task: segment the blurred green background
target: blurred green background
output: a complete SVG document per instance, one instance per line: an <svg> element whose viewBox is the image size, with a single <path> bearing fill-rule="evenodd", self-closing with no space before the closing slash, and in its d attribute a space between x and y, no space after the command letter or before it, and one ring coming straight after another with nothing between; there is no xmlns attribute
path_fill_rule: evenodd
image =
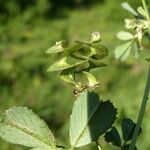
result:
<svg viewBox="0 0 150 150"><path fill-rule="evenodd" d="M100 87L97 91L102 99L110 99L118 109L118 117L116 124L120 130L119 125L122 117L131 117L135 122L136 120L143 93L143 88L145 83L147 70L146 69L147 64L143 61L133 61L129 60L123 63L115 59L113 53L114 49L120 42L115 36L117 32L124 27L124 17L130 17L130 14L122 9L120 5L123 0L0 0L0 113L13 106L26 106L31 108L45 120L54 133L59 144L64 144L69 145L68 129L69 125L69 116L70 116L74 98L72 94L73 89L58 78L57 73L49 73L45 71L56 58L57 57L45 55L45 50L60 40L65 39L69 40L69 44L76 39L85 40L90 38L91 32L98 31L101 33L104 45L109 48L110 54L108 58L105 61L109 66L101 69L94 72L100 81ZM150 120L148 116L150 112L150 105L148 104L143 125L143 132L139 138L138 143L139 150L150 150ZM0 140L0 150L28 150L29 148L9 144L1 139ZM117 150L117 148L106 145L102 137L100 140L103 150ZM135 8L140 5L140 0L128 0L129 3ZM96 149L94 143L92 147L85 146L83 149Z"/></svg>

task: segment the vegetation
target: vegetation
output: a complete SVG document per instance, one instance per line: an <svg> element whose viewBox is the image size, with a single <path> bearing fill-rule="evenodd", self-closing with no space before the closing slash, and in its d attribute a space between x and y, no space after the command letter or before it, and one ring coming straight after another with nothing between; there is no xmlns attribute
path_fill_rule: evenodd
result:
<svg viewBox="0 0 150 150"><path fill-rule="evenodd" d="M69 39L68 44L70 45L74 39L78 39L82 41L88 37L93 30L103 31L101 33L103 45L107 45L108 49L110 49L110 57L105 60L109 67L92 73L100 80L100 88L96 90L105 99L110 97L119 109L119 119L123 116L132 116L132 118L136 119L136 111L140 103L141 95L144 85L146 65L144 61L136 62L132 66L133 60L129 59L124 63L117 62L114 58L113 54L113 50L117 43L115 43L116 39L114 36L121 24L122 18L119 14L112 16L111 13L115 11L121 11L120 7L118 3L106 1L105 5L100 4L96 6L91 7L90 11L82 8L82 10L68 10L64 9L64 13L66 11L67 16L58 19L56 18L52 20L47 20L42 16L37 16L33 21L32 10L23 12L20 17L18 14L15 18L11 17L6 21L2 16L3 23L0 28L2 37L1 40L2 41L0 54L1 60L1 76L0 80L1 86L0 85L1 95L1 113L7 108L13 105L25 105L31 108L47 121L48 125L56 132L55 134L58 139L59 136L59 143L64 143L68 144L66 138L67 132L68 124L65 122L68 122L67 118L71 111L72 103L72 96L70 88L63 88L66 87L64 83L59 81L59 78L54 78L54 74L49 74L45 71L48 63L49 64L59 58L61 56L53 56L51 62L49 62L49 58L44 53L50 42L52 44L59 39ZM144 134L149 130L148 123L147 125L148 119L145 119L144 127L143 135L144 141L142 141L142 146L144 145L146 150L149 148L148 141L149 135ZM12 149L12 145L8 145L3 142L2 149ZM21 147L13 146L13 149L22 149ZM136 83L137 91L132 89ZM139 141L138 146L140 150L141 145ZM104 147L105 143L101 142L102 147ZM120 120L115 123L120 125ZM145 41L145 45L148 46L147 41ZM63 109L67 110L62 114ZM117 25L114 20L118 21ZM78 26L81 21L80 28ZM116 5L118 5L117 10L116 9ZM105 147L104 149L110 149ZM107 9L108 11L103 11ZM135 111L133 108L134 105Z"/></svg>

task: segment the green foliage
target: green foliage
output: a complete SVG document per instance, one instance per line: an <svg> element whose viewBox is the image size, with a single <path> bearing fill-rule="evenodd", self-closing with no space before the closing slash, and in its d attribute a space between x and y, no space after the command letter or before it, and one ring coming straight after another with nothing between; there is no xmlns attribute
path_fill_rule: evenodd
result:
<svg viewBox="0 0 150 150"><path fill-rule="evenodd" d="M98 140L99 136L100 136L106 132L112 125L116 118L117 111L116 110L113 105L110 101L106 101L104 102L99 100L99 96L98 95L94 93L84 92L79 96L75 102L73 107L73 111L71 116L70 127L70 139L71 145L73 148L76 147L80 147L88 144L94 141Z"/></svg>
<svg viewBox="0 0 150 150"><path fill-rule="evenodd" d="M108 131L105 135L105 141L108 143L113 142L111 143L115 146L121 147L121 139L119 134L116 128L114 127L112 127L110 131Z"/></svg>
<svg viewBox="0 0 150 150"><path fill-rule="evenodd" d="M75 39L85 39L92 31L97 30L102 32L103 43L110 49L110 57L107 58L108 69L104 68L96 71L92 71L98 79L101 79L100 86L96 91L104 97L108 97L112 98L115 105L120 107L118 117L126 115L131 115L134 119L136 116L136 109L138 109L138 105L141 97L142 87L144 85L145 71L145 63L141 61L131 65L130 60L120 64L113 58L112 54L114 47L118 44L114 35L121 27L122 18L127 14L124 10L121 10L119 2L123 2L121 0L117 1L113 0L111 1L107 0L103 5L97 5L87 10L85 9L67 10L69 16L64 16L59 18L48 20L39 16L34 17L30 22L26 22L26 19L31 15L33 7L31 7L24 15L18 12L17 17L6 17L10 19L3 25L1 21L0 31L1 35L0 42L0 95L1 104L0 108L0 112L2 112L9 107L16 105L24 105L29 107L36 111L51 127L54 130L59 141L66 143L67 135L67 117L70 113L72 104L72 96L71 89L68 85L64 89L64 83L59 81L55 74L49 74L45 71L47 67L45 64L49 64L56 60L59 56L55 56L49 59L43 52L47 47L59 39L70 39L69 43ZM139 149L149 149L149 135L145 133L149 131L149 119L147 115L143 125L144 131L144 136L140 136L142 140L137 141ZM0 140L0 149L5 150L13 149L14 150L24 150L24 148L19 146L13 145ZM109 145L105 144L101 141L102 148L106 150L115 149ZM139 7L139 1L132 1L134 9L137 3ZM87 149L95 149L89 146ZM40 5L38 9L43 9ZM136 84L136 90L133 88ZM65 110L63 114L61 110ZM150 113L148 109L146 113ZM116 21L116 18L121 19ZM61 13L60 9L57 10ZM133 101L130 100L134 97ZM145 55L147 57L149 53Z"/></svg>
<svg viewBox="0 0 150 150"><path fill-rule="evenodd" d="M130 145L131 144L127 144L132 140L133 135L136 125L131 119L127 118L126 118L124 119L123 119L121 123L122 133L123 138L122 139L122 143L121 141L121 137L118 131L115 127L112 127L111 130L105 133L105 141L108 143L110 143L111 141L112 145L122 148L120 149L123 150L128 150ZM140 134L142 130L141 128L139 134ZM136 146L135 149L136 150L137 150Z"/></svg>
<svg viewBox="0 0 150 150"><path fill-rule="evenodd" d="M134 32L134 34L128 33L130 32L120 31L117 35L117 37L121 40L126 40L130 41L116 47L115 52L115 56L116 58L122 60L120 61L125 61L128 57L130 54L131 49L135 50L134 51L134 57L137 58L138 58L139 52L139 50L144 49L143 45L142 44L142 40L144 35L148 33L149 33L150 28L150 24L149 19L147 13L142 7L138 7L137 10L137 12L126 2L122 4L122 7L128 11L135 16L136 16L136 19L126 19L125 22L125 27L128 29L132 29Z"/></svg>
<svg viewBox="0 0 150 150"><path fill-rule="evenodd" d="M33 112L27 108L25 107L14 107L8 110L1 116L2 118L0 122L0 137L9 142L16 144L18 144L30 147L34 149L41 149L45 150L52 149L52 150L56 149L56 143L54 137L52 133L49 129L48 127L43 120L42 120Z"/></svg>
<svg viewBox="0 0 150 150"><path fill-rule="evenodd" d="M101 59L105 58L108 54L108 50L104 46L99 43L101 41L99 32L94 32L93 34L92 32L91 40L90 42L76 41L75 41L74 45L66 48L63 41L57 42L56 41L56 45L47 50L46 53L50 53L50 54L63 52L63 58L62 58L51 65L48 69L49 72L60 71L60 77L65 81L74 85L75 87L74 93L75 95L83 91L84 89L89 88L93 88L97 86L98 85L98 81L96 79L89 71L96 68L106 66L105 64L101 62ZM87 80L85 85L83 80L78 81L77 78L77 77L83 73Z"/></svg>
<svg viewBox="0 0 150 150"><path fill-rule="evenodd" d="M126 60L129 55L131 51L132 46L132 42L130 41L128 42L127 42L123 44L116 47L115 52L115 56L116 58L121 60L122 61Z"/></svg>

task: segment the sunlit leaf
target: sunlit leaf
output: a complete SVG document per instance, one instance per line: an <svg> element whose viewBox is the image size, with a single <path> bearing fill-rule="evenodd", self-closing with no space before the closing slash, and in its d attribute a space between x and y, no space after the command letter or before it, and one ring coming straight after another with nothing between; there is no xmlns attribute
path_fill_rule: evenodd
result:
<svg viewBox="0 0 150 150"><path fill-rule="evenodd" d="M55 150L56 148L56 143L54 137L52 133L49 129L46 123L42 120L33 112L25 107L13 107L5 112L2 116L2 119L0 123L0 137L9 142L15 144L23 145L28 147L46 150Z"/></svg>
<svg viewBox="0 0 150 150"><path fill-rule="evenodd" d="M47 50L46 53L50 53L49 54L61 52L65 50L64 47L64 45L65 41L58 41L60 42L56 42L56 44Z"/></svg>
<svg viewBox="0 0 150 150"><path fill-rule="evenodd" d="M105 133L105 140L107 143L111 143L110 142L114 145L120 147L121 145L121 139L119 133L115 127L112 127L111 130Z"/></svg>
<svg viewBox="0 0 150 150"><path fill-rule="evenodd" d="M127 42L123 44L116 47L115 52L115 56L116 58L121 60L122 61L126 60L130 53L132 46L132 42L130 41L131 42Z"/></svg>
<svg viewBox="0 0 150 150"><path fill-rule="evenodd" d="M91 73L83 71L83 73L86 77L88 80L88 86L90 87L94 87L98 85L99 83L96 79Z"/></svg>
<svg viewBox="0 0 150 150"><path fill-rule="evenodd" d="M125 2L120 5L126 10L132 14L136 16L138 16L138 13L126 2Z"/></svg>
<svg viewBox="0 0 150 150"><path fill-rule="evenodd" d="M123 31L120 31L117 35L118 38L122 40L130 40L134 38L134 37L131 33Z"/></svg>
<svg viewBox="0 0 150 150"><path fill-rule="evenodd" d="M87 61L81 61L81 60L75 63L68 63L67 61L67 57L66 57L62 58L62 59L57 61L49 67L47 71L50 72L59 71L63 71L61 70L72 68L77 66L86 62Z"/></svg>
<svg viewBox="0 0 150 150"><path fill-rule="evenodd" d="M98 139L100 135L101 135L107 131L112 125L114 121L116 118L116 110L110 101L104 101L106 102L99 101L99 97L98 95L94 93L84 92L83 94L82 92L75 102L73 107L73 111L70 119L70 138L71 146L74 147L78 147L86 145Z"/></svg>
<svg viewBox="0 0 150 150"><path fill-rule="evenodd" d="M143 6L142 8L141 6L137 8L138 13L144 17L147 18L147 14L143 8Z"/></svg>

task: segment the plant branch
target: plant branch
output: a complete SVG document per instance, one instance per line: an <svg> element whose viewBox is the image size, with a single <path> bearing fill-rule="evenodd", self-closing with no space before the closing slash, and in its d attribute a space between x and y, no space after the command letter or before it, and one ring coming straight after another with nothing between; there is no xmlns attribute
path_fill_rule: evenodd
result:
<svg viewBox="0 0 150 150"><path fill-rule="evenodd" d="M140 131L140 129L144 116L147 103L150 90L150 62L149 64L149 68L147 80L145 88L142 102L138 118L136 127L134 131L133 137L130 145L129 150L133 150L135 146L139 131Z"/></svg>

